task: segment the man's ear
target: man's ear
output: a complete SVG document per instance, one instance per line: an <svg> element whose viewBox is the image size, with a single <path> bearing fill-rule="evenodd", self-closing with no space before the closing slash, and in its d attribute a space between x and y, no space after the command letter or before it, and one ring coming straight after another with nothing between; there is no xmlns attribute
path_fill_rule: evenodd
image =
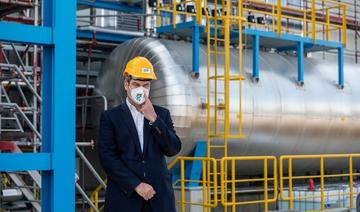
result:
<svg viewBox="0 0 360 212"><path fill-rule="evenodd" d="M129 82L126 80L124 80L124 88L126 92L128 90Z"/></svg>

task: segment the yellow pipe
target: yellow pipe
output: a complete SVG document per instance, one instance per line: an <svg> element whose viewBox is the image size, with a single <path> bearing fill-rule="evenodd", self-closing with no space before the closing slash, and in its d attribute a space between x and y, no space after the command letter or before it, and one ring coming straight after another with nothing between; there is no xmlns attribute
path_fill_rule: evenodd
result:
<svg viewBox="0 0 360 212"><path fill-rule="evenodd" d="M196 14L196 20L197 24L201 24L202 17L202 13L201 8L202 10L201 4L201 0L197 0L196 3L196 11L197 9Z"/></svg>
<svg viewBox="0 0 360 212"><path fill-rule="evenodd" d="M225 196L224 198L225 192L224 180L225 182L224 175L224 165L226 161L226 158L222 158L220 162L220 169L221 185L220 183L221 189L221 201L223 205L224 205L226 201L225 200Z"/></svg>
<svg viewBox="0 0 360 212"><path fill-rule="evenodd" d="M281 156L280 155L279 164L279 179L280 183L279 181L280 191L280 199L283 200L285 199L283 193L283 162L284 158Z"/></svg>
<svg viewBox="0 0 360 212"><path fill-rule="evenodd" d="M174 0L172 4L173 6L173 14L172 18L173 26L174 30L176 27L176 18L177 14L175 13L177 13L176 8L176 1Z"/></svg>
<svg viewBox="0 0 360 212"><path fill-rule="evenodd" d="M206 190L207 194L207 198L209 201L210 205L213 204L214 201L211 200L211 187L212 189L211 180L211 161L207 160L206 163L206 174L207 182L206 186L207 186ZM210 212L210 208L209 209L208 207L207 212ZM216 177L218 176L213 176Z"/></svg>
<svg viewBox="0 0 360 212"><path fill-rule="evenodd" d="M268 201L275 202L277 201L278 193L278 175L277 177L278 172L277 163L278 165L277 159L275 156L273 159L273 170L274 186L274 195L272 199Z"/></svg>
<svg viewBox="0 0 360 212"><path fill-rule="evenodd" d="M349 182L350 196L349 194L350 202L350 208L353 208L353 157L350 156L349 159Z"/></svg>
<svg viewBox="0 0 360 212"><path fill-rule="evenodd" d="M214 192L213 190L214 196L214 203L213 207L216 207L218 202L218 193L217 195L218 190L217 185L218 187L217 177L218 176L212 175L215 176L214 179ZM213 158L210 159L213 165L214 173L217 173L217 167L216 160Z"/></svg>
<svg viewBox="0 0 360 212"><path fill-rule="evenodd" d="M275 7L273 4L272 9L272 13L271 14L272 20L275 20ZM275 21L272 21L272 31L275 31Z"/></svg>
<svg viewBox="0 0 360 212"><path fill-rule="evenodd" d="M203 204L203 212L206 212L207 210L205 206L207 202L206 186L206 180L207 182L206 175L206 167L204 162L206 161L202 160L202 180L203 178L202 186Z"/></svg>
<svg viewBox="0 0 360 212"><path fill-rule="evenodd" d="M304 16L303 19L303 31L304 37L307 37L307 14L305 11L303 15Z"/></svg>
<svg viewBox="0 0 360 212"><path fill-rule="evenodd" d="M232 187L231 192L232 204L233 202L232 207L232 211L235 212L236 210L236 204L235 206L236 200L236 195L235 190L236 192L235 181L235 160L231 160L231 171Z"/></svg>
<svg viewBox="0 0 360 212"><path fill-rule="evenodd" d="M346 47L347 41L347 25L346 21L347 23L346 18L346 5L344 5L346 4L342 5L342 18L343 30L342 28L343 43L344 47Z"/></svg>
<svg viewBox="0 0 360 212"><path fill-rule="evenodd" d="M326 40L329 41L330 37L329 25L330 21L330 16L329 9L326 9Z"/></svg>
<svg viewBox="0 0 360 212"><path fill-rule="evenodd" d="M282 8L281 6L282 2L281 0L277 0L277 28L278 36L281 37L282 31Z"/></svg>
<svg viewBox="0 0 360 212"><path fill-rule="evenodd" d="M184 161L182 158L180 161L180 168L181 184L181 205L180 203L181 207L181 212L185 212L185 202L184 204L185 200L185 183L184 179L185 181L184 173L185 175Z"/></svg>
<svg viewBox="0 0 360 212"><path fill-rule="evenodd" d="M156 13L157 11L156 26L159 27L160 27L161 22L160 11L160 7L159 9L160 5L160 0L157 0L157 4L156 7L157 5Z"/></svg>
<svg viewBox="0 0 360 212"><path fill-rule="evenodd" d="M263 170L264 174L264 211L267 212L268 210L268 164L267 164L268 162L266 158L264 160ZM276 188L275 189L276 191Z"/></svg>
<svg viewBox="0 0 360 212"><path fill-rule="evenodd" d="M312 2L311 10L312 14L311 12L312 29L312 38L314 42L316 38L316 21L315 6L315 0L311 0Z"/></svg>
<svg viewBox="0 0 360 212"><path fill-rule="evenodd" d="M321 189L320 187L321 191L321 210L324 210L325 209L324 204L324 197L325 199L324 194L324 159L322 156L320 159L320 176L321 174L320 182L321 186L320 184Z"/></svg>
<svg viewBox="0 0 360 212"><path fill-rule="evenodd" d="M289 186L288 192L289 194L288 195L290 200L289 205L290 208L288 209L292 210L293 208L293 201L292 186L292 159L289 159L288 162L288 172L289 180L289 184L288 188Z"/></svg>

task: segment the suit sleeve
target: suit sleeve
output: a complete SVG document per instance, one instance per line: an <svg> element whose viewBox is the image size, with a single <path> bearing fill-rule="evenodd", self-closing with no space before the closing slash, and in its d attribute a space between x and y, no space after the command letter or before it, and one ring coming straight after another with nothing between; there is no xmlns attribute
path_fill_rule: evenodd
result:
<svg viewBox="0 0 360 212"><path fill-rule="evenodd" d="M155 139L158 143L163 153L167 156L173 156L180 152L181 148L181 142L179 138L176 134L170 114L169 110L165 110L166 112L165 119L163 119L158 115L156 120L151 126L152 131L155 136Z"/></svg>
<svg viewBox="0 0 360 212"><path fill-rule="evenodd" d="M141 182L139 178L124 164L122 160L118 155L116 150L116 146L114 136L114 129L113 125L105 113L103 112L100 119L100 125L98 135L98 143L97 141L100 162L109 179L111 179L126 195L130 196L134 190Z"/></svg>

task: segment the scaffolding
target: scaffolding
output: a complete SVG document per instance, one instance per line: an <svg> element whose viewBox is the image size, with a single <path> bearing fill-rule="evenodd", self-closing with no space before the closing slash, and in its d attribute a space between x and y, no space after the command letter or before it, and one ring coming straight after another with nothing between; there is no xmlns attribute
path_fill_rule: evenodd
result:
<svg viewBox="0 0 360 212"><path fill-rule="evenodd" d="M1 100L0 105L2 109L0 115L0 132L1 139L0 144L2 153L7 151L19 153L24 152L28 152L35 153L40 151L41 138L40 127L40 105L42 100L40 96L41 74L41 67L39 63L40 49L37 45L22 44L10 42L2 42L0 45L0 80ZM2 5L0 15L2 19L11 22L30 23L35 26L38 25L39 15L38 1L1 1ZM36 211L41 211L40 203L40 198L38 192L41 186L40 179L40 174L36 171L28 171L26 175L15 172L10 172L6 173L14 186L19 188L26 198L32 205ZM30 177L30 185L27 186L26 179ZM30 14L30 9L34 14ZM12 148L7 149L8 145Z"/></svg>
<svg viewBox="0 0 360 212"><path fill-rule="evenodd" d="M0 16L2 21L0 23L0 67L1 115L0 119L1 127L0 155L2 176L5 172L11 183L6 185L19 188L35 211L75 211L75 194L72 186L61 186L65 184L74 185L75 160L71 152L75 153L75 115L73 106L75 106L75 76L73 72L75 72L75 11L76 5L74 1L69 1L45 0L40 4L38 0L22 0L12 1L1 0ZM59 34L65 32L65 36ZM62 61L67 61L65 65Z"/></svg>

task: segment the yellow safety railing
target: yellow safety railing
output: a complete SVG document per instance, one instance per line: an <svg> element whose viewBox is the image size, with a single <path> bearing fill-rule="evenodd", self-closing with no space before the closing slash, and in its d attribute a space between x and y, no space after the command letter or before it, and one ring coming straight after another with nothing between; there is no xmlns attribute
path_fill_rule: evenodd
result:
<svg viewBox="0 0 360 212"><path fill-rule="evenodd" d="M330 41L336 38L332 38L330 33L333 31L341 31L343 44L346 45L346 5L347 4L328 0L309 0L309 9L301 5L297 6L283 6L281 0L277 0L276 4L266 2L265 0L244 0L244 6L243 11L252 14L252 15L264 18L264 23L257 23L257 21L246 21L245 26L252 27L269 31L277 32L280 37L282 33L289 34L294 34L312 38L313 40L318 39L322 39L320 35L325 33L325 40ZM342 21L339 23L331 23L331 13ZM293 23L302 26L299 28L293 27ZM339 16L337 11L341 11Z"/></svg>
<svg viewBox="0 0 360 212"><path fill-rule="evenodd" d="M356 176L360 176L360 173L354 173L353 161L355 158L360 159L360 154L325 154L323 155L286 155L280 157L279 171L280 175L279 177L280 185L280 196L281 200L289 202L289 209L292 210L293 208L293 202L297 200L304 200L309 199L320 198L321 206L321 210L325 210L325 198L330 197L335 195L333 194L326 194L325 191L327 181L331 178L338 178L349 177L349 192L342 194L349 197L350 204L350 208L354 208L353 196L357 194L353 189L353 178ZM314 195L304 196L298 197L293 195L294 187L294 181L308 180L306 179L318 179L320 182L320 195ZM320 174L312 175L294 175L294 161L303 163L310 160L313 164L315 159L319 166L318 170ZM335 173L327 174L325 169L326 165L325 161L326 162L332 159L340 160L343 159L347 160L347 165L348 173L333 174ZM288 173L283 172L286 168ZM287 187L284 186L287 181ZM287 195L285 195L285 191L287 191ZM284 165L287 164L287 167Z"/></svg>
<svg viewBox="0 0 360 212"><path fill-rule="evenodd" d="M257 204L262 203L264 204L264 211L268 211L268 207L269 203L273 203L277 201L278 192L277 187L277 161L276 157L272 156L245 156L241 157L225 157L221 159L221 167L220 171L221 175L221 201L224 206L232 206L232 211L236 211L236 206L241 205ZM263 183L263 199L258 200L242 201L236 199L236 189L241 187L240 186L245 183ZM245 162L253 162L256 161L262 162L263 166L263 178L240 178L240 176L236 176L236 169L237 165L242 165L246 166ZM227 197L228 193L227 184L230 184L230 201ZM230 177L225 174L227 168L230 173ZM268 194L272 191L272 195ZM272 187L268 186L272 184Z"/></svg>
<svg viewBox="0 0 360 212"><path fill-rule="evenodd" d="M207 0L191 0L183 1L171 0L171 3L163 4L161 0L157 0L157 26L168 25L168 23L162 23L161 19L165 19L160 15L168 14L167 19L171 19L171 23L175 29L177 24L183 22L188 18L185 17L192 17L198 24L202 24L202 20L210 21L216 19L218 20L226 18L235 19L240 17L245 20L241 24L246 27L275 32L280 36L283 34L294 34L314 39L323 39L329 41L339 41L346 45L347 40L346 35L347 26L346 21L346 4L340 2L329 0L308 0L307 6L299 4L298 6L284 6L282 0L277 0L276 3L270 3L265 0L242 0L227 2L227 0L221 0L214 2L213 10L215 10L214 14L208 14ZM195 12L179 11L176 9L180 6L184 8L189 5L195 6ZM246 18L251 14L257 18L263 18L264 23L259 23L255 20L250 21ZM338 36L331 36L332 31L339 31L341 34L341 40L336 40ZM229 11L229 6L234 11L228 15L223 11ZM339 20L335 22L331 20L332 17ZM184 17L179 19L179 15Z"/></svg>
<svg viewBox="0 0 360 212"><path fill-rule="evenodd" d="M217 186L217 171L216 160L213 158L191 157L180 157L176 159L180 164L180 180L178 181L180 184L180 200L176 202L180 205L180 212L186 212L186 205L195 205L202 206L204 212L208 210L217 206L217 194L218 190ZM193 202L190 200L186 200L185 196L185 188L188 183L198 183L202 188L202 202ZM198 161L202 163L202 176L200 180L188 179L185 177L187 176L185 166L185 162L193 162Z"/></svg>

